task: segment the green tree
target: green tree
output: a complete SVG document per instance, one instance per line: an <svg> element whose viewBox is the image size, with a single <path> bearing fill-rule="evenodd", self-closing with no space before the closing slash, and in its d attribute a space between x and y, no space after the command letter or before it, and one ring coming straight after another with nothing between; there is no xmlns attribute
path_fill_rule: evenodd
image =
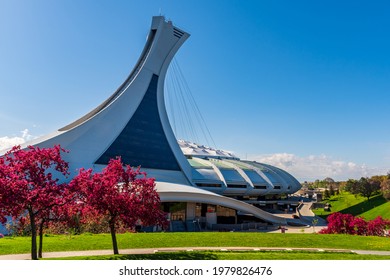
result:
<svg viewBox="0 0 390 280"><path fill-rule="evenodd" d="M358 181L353 179L349 179L345 184L344 189L346 191L356 195L359 193L359 186Z"/></svg>
<svg viewBox="0 0 390 280"><path fill-rule="evenodd" d="M335 191L333 185L331 184L329 188L329 192L330 196L334 196L335 195Z"/></svg>
<svg viewBox="0 0 390 280"><path fill-rule="evenodd" d="M330 197L330 193L328 189L326 188L324 192L324 199L329 199Z"/></svg>
<svg viewBox="0 0 390 280"><path fill-rule="evenodd" d="M385 199L390 200L390 175L389 178L388 178L381 183L381 190L382 194Z"/></svg>
<svg viewBox="0 0 390 280"><path fill-rule="evenodd" d="M367 178L362 177L358 182L358 194L359 194L364 197L367 197L368 201L373 194L379 190L380 190L380 182L376 180L372 180Z"/></svg>

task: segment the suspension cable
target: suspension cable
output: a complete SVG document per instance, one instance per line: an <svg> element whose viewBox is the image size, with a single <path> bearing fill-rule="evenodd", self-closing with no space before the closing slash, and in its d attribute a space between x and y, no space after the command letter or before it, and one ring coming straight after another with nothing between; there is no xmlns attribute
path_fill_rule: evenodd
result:
<svg viewBox="0 0 390 280"><path fill-rule="evenodd" d="M200 143L198 132L200 132L208 146L217 149L216 145L205 120L195 99L176 59L174 58L169 69L167 82L165 88L167 103L169 106L168 114L173 124L174 132L177 138L183 136L188 140L195 142Z"/></svg>

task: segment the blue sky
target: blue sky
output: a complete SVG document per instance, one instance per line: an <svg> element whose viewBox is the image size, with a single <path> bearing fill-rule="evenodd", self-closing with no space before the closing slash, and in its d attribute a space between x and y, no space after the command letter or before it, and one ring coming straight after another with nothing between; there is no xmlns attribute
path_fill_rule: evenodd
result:
<svg viewBox="0 0 390 280"><path fill-rule="evenodd" d="M232 151L242 158L264 161L286 169L301 180L322 179L329 176L337 179L356 178L385 173L390 170L390 130L387 125L390 118L390 39L388 32L390 25L390 4L386 1L279 1L84 1L5 1L0 2L0 146L21 142L53 131L69 123L93 109L112 93L129 74L143 48L152 16L161 14L192 35L177 53L177 60L218 148Z"/></svg>

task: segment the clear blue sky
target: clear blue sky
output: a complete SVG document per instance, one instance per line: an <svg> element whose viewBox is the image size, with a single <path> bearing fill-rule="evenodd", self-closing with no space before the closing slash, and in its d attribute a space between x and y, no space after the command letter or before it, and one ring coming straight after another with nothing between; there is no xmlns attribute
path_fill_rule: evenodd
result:
<svg viewBox="0 0 390 280"><path fill-rule="evenodd" d="M281 1L86 1L53 1L47 0L25 1L0 1L0 144L21 138L26 139L54 131L88 112L111 94L127 76L138 58L145 42L152 16L161 14L192 35L177 54L177 59L218 148L229 150L244 158L262 160L284 168L302 180L321 179L328 176L340 179L386 173L390 168L390 35L390 3L386 1Z"/></svg>

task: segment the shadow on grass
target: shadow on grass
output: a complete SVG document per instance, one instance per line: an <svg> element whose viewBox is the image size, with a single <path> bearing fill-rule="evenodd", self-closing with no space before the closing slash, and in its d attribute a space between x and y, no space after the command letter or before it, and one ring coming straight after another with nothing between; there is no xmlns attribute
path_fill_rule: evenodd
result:
<svg viewBox="0 0 390 280"><path fill-rule="evenodd" d="M381 195L373 196L370 200L366 200L360 203L344 209L340 211L341 213L345 214L349 213L355 216L361 215L361 214L370 210L387 202L385 198Z"/></svg>
<svg viewBox="0 0 390 280"><path fill-rule="evenodd" d="M370 198L370 199L348 207L342 210L338 211L335 211L345 214L351 214L355 216L358 216L383 204L387 202L385 198L381 195L377 195ZM321 214L317 212L317 216L325 220L326 220L329 215L335 212L332 211L330 212L322 211ZM325 202L330 203L331 207L331 211L332 210L332 202L338 201L342 199L342 195L338 195L340 196L333 197Z"/></svg>

